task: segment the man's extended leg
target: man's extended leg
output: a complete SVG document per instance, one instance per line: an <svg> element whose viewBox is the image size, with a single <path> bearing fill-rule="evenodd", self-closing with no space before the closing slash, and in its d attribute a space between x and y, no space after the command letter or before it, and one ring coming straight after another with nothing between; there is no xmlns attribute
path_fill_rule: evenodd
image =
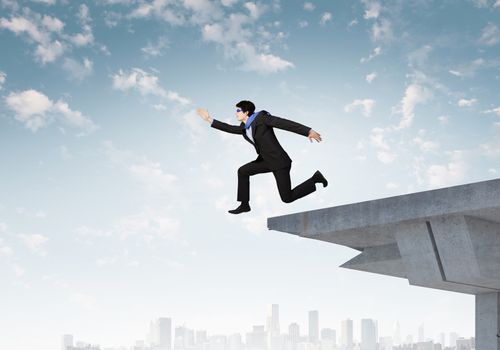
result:
<svg viewBox="0 0 500 350"><path fill-rule="evenodd" d="M241 204L238 208L228 211L233 214L238 214L244 212L250 211L249 201L250 187L250 182L249 180L250 176L261 173L264 173L272 171L261 161L253 161L241 166L238 170L238 183L237 200L241 202Z"/></svg>
<svg viewBox="0 0 500 350"><path fill-rule="evenodd" d="M323 182L323 186L326 187L327 183L321 173L317 172L310 178L305 181L292 189L291 188L290 172L291 166L286 168L280 169L273 171L277 184L280 195L282 201L286 203L290 203L298 199L308 195L316 190L315 183Z"/></svg>

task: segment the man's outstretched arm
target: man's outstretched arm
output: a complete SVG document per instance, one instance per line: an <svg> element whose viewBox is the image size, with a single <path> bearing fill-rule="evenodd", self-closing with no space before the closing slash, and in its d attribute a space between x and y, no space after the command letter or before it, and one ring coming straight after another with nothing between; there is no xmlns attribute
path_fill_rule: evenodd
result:
<svg viewBox="0 0 500 350"><path fill-rule="evenodd" d="M227 124L228 123L221 122L209 116L208 110L206 110L201 108L197 108L197 113L200 117L212 125L210 126L216 129L230 133L237 134L242 134L243 130L240 126L236 126Z"/></svg>
<svg viewBox="0 0 500 350"><path fill-rule="evenodd" d="M318 142L322 141L321 136L318 132L315 131L311 128L296 122L286 119L270 115L268 115L263 118L263 122L267 125L299 134L305 136L309 138L311 142L315 139Z"/></svg>

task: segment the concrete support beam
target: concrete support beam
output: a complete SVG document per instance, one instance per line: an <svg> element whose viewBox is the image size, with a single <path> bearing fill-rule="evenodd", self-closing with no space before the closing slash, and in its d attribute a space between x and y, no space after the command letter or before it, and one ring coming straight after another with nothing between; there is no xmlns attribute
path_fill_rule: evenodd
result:
<svg viewBox="0 0 500 350"><path fill-rule="evenodd" d="M475 320L476 334L476 349L481 350L481 349L490 350L500 350L500 293L489 293L483 294L476 295L476 316Z"/></svg>

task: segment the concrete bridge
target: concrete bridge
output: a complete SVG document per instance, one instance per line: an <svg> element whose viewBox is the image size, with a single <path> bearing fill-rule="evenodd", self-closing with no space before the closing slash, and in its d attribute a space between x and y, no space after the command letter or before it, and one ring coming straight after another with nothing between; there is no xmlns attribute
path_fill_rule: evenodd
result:
<svg viewBox="0 0 500 350"><path fill-rule="evenodd" d="M361 253L340 267L404 278L414 285L475 295L476 303L475 325L476 329L476 349L481 350L500 350L500 179L487 181L345 205L268 218L268 228L308 238L346 246L357 250Z"/></svg>

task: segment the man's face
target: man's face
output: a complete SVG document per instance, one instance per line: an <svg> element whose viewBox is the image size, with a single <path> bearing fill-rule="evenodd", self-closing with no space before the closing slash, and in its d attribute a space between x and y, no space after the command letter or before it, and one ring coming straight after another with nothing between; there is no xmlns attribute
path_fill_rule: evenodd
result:
<svg viewBox="0 0 500 350"><path fill-rule="evenodd" d="M239 121L245 121L248 116L248 112L243 112L242 109L237 107L236 112L236 117L238 120Z"/></svg>

